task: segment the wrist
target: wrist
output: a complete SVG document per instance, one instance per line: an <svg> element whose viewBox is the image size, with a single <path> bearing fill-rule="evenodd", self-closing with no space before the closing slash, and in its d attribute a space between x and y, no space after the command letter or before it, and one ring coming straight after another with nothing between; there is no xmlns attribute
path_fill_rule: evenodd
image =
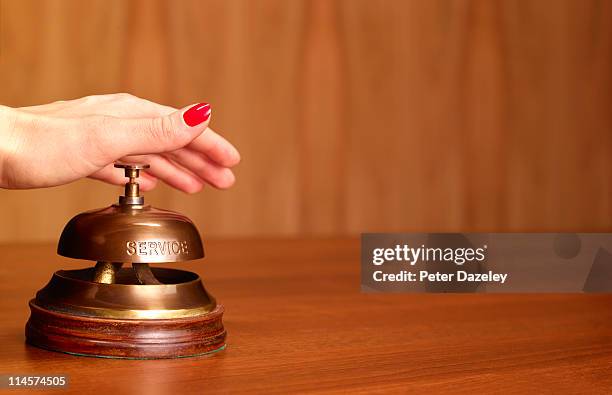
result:
<svg viewBox="0 0 612 395"><path fill-rule="evenodd" d="M18 133L16 129L17 111L10 107L0 105L0 187L9 187L10 185L8 178L10 159L15 156L17 144L17 135Z"/></svg>

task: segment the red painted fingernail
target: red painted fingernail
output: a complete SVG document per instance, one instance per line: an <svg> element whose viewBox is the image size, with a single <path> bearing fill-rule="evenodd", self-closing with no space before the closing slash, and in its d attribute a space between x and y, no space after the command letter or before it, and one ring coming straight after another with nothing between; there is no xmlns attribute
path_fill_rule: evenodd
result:
<svg viewBox="0 0 612 395"><path fill-rule="evenodd" d="M200 103L193 106L186 111L183 115L184 120L187 125L191 127L195 126L202 123L209 119L211 112L211 108L210 104L206 103Z"/></svg>

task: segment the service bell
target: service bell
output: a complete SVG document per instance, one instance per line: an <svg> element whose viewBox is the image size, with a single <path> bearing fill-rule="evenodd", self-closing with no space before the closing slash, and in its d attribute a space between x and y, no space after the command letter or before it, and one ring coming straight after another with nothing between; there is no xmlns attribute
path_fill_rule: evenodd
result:
<svg viewBox="0 0 612 395"><path fill-rule="evenodd" d="M79 214L70 220L61 234L58 246L58 254L71 258L95 261L95 266L84 269L56 271L47 285L36 294L36 298L30 301L31 316L26 326L27 343L47 349L81 355L122 358L168 358L200 355L224 349L226 333L222 323L223 309L207 291L198 275L188 271L166 268L150 268L150 263L167 263L204 258L204 250L200 236L194 224L186 217L178 213L145 205L144 197L140 195L137 180L140 171L149 165L115 164L116 168L123 168L128 181L125 186L125 194L113 205Z"/></svg>

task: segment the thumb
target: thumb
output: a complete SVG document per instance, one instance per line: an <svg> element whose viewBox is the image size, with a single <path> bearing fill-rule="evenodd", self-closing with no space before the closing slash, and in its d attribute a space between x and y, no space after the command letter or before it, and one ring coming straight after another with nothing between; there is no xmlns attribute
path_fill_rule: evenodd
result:
<svg viewBox="0 0 612 395"><path fill-rule="evenodd" d="M211 106L207 103L199 103L184 108L164 116L149 118L123 118L105 117L102 129L98 131L101 144L99 148L105 150L104 154L112 161L128 155L150 154L171 151L184 147L206 130L210 120L211 112Z"/></svg>

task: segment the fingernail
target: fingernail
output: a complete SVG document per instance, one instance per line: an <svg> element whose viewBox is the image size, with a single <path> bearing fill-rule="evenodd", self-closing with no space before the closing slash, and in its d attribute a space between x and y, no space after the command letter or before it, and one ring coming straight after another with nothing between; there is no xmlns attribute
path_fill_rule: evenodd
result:
<svg viewBox="0 0 612 395"><path fill-rule="evenodd" d="M206 103L200 103L193 106L186 111L183 115L184 120L187 125L191 127L198 125L208 120L211 114L211 108L210 104Z"/></svg>

